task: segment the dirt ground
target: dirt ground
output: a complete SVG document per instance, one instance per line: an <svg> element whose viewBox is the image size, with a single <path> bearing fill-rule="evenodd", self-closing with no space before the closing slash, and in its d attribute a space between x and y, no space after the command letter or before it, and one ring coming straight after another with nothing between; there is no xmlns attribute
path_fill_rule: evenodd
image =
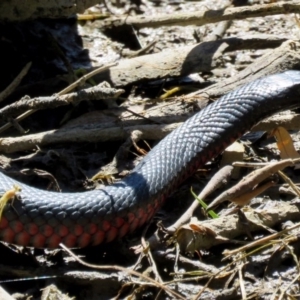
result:
<svg viewBox="0 0 300 300"><path fill-rule="evenodd" d="M2 75L0 86L1 115L0 165L4 173L31 186L58 192L82 192L104 186L120 180L130 172L156 143L188 118L224 94L257 78L290 69L300 70L300 1L244 0L186 1L182 0L162 1L158 0L106 1L75 17L0 24L0 40ZM276 165L270 178L264 178L263 183L272 182L271 188L260 193L240 210L227 200L213 210L220 216L215 218L198 205L191 219L171 233L166 230L180 218L194 201L193 190L197 195L207 186L213 191L199 197L209 203L231 186L238 185L251 169L236 167L230 177L221 172L217 183L210 181L222 166L238 161L265 164L286 159L299 159L299 114L289 111L263 121L237 144L210 162L174 191L149 225L120 240L97 246L73 250L73 256L64 249L34 249L0 242L0 299L262 299L300 299L299 262L300 247L298 222L300 215L297 187L299 170L288 162L283 172L289 179L277 171L282 167ZM60 92L83 76L99 68L96 75L81 82L66 92ZM78 89L86 89L85 98L80 98ZM63 93L75 93L63 98ZM6 89L13 82L12 89Z"/></svg>

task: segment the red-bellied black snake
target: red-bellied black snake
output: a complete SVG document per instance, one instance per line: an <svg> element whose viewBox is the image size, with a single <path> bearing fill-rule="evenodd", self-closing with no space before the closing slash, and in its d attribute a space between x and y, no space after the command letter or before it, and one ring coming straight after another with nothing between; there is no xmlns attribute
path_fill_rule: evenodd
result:
<svg viewBox="0 0 300 300"><path fill-rule="evenodd" d="M40 190L18 182L0 173L0 193L10 190L15 183L22 188L19 200L14 200L13 207L9 202L5 208L0 223L0 240L20 245L42 248L51 248L58 247L60 241L69 247L83 247L111 241L133 231L150 220L169 194L183 181L208 161L220 153L229 145L262 119L279 111L300 107L300 71L288 71L256 80L224 96L189 119L160 142L149 153L125 179L103 189L79 193L59 193Z"/></svg>

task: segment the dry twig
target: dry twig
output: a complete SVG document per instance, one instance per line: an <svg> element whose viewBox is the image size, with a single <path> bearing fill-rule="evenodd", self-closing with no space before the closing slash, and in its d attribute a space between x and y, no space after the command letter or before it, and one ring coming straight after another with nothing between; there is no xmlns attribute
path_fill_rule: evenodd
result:
<svg viewBox="0 0 300 300"><path fill-rule="evenodd" d="M47 97L30 98L26 96L20 100L10 105L5 106L4 108L0 109L0 118L6 120L14 116L27 110L38 110L45 109L54 108L65 105L72 104L76 105L82 101L99 100L107 99L111 99L119 97L125 90L112 88L105 82L90 88L80 90L77 92L61 95L60 94Z"/></svg>
<svg viewBox="0 0 300 300"><path fill-rule="evenodd" d="M104 71L111 67L117 65L114 63L110 64L109 64L103 67L98 68L85 75L79 79L75 82L70 85L66 88L58 93L57 95L61 95L65 94L69 92L75 88L82 85L87 80L92 77L99 73ZM35 112L37 111L35 109L31 109L18 116L18 117L13 121L18 122L26 118ZM4 132L6 130L11 127L12 123L13 122L8 122L10 123L7 123L0 128L0 133Z"/></svg>
<svg viewBox="0 0 300 300"><path fill-rule="evenodd" d="M25 66L21 71L16 77L13 81L5 90L0 93L0 102L7 98L15 89L20 83L23 78L25 77L28 72L30 68L32 63L30 62L25 65Z"/></svg>
<svg viewBox="0 0 300 300"><path fill-rule="evenodd" d="M91 268L99 270L115 270L119 271L124 272L133 276L136 276L154 284L157 287L164 290L167 293L175 297L177 298L175 299L181 299L183 300L186 299L176 292L172 291L171 289L159 282L154 280L150 277L147 276L143 274L127 268L115 265L110 265L102 266L90 264L85 262L77 256L69 249L65 246L65 245L61 244L59 245L71 256L78 262L83 265L89 268Z"/></svg>

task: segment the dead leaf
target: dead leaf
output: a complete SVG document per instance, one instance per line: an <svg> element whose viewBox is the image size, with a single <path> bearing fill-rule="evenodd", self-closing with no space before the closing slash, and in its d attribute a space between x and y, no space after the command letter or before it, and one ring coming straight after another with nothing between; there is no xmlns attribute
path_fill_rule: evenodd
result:
<svg viewBox="0 0 300 300"><path fill-rule="evenodd" d="M286 129L282 127L278 127L272 131L272 136L273 134L275 138L277 143L277 146L280 152L280 156L282 159L286 159L290 158L294 159L300 157L299 153L296 150L294 146L293 141L290 135Z"/></svg>
<svg viewBox="0 0 300 300"><path fill-rule="evenodd" d="M227 242L230 242L230 240L217 235L217 233L210 228L201 224L198 220L192 219L190 223L182 226L177 230L176 235L176 240L179 245L181 252L190 252L192 253L199 250L204 249L208 249L214 245Z"/></svg>
<svg viewBox="0 0 300 300"><path fill-rule="evenodd" d="M216 235L216 233L212 230L209 228L199 224L194 223L190 223L188 226L194 231L200 234L207 235L217 236Z"/></svg>

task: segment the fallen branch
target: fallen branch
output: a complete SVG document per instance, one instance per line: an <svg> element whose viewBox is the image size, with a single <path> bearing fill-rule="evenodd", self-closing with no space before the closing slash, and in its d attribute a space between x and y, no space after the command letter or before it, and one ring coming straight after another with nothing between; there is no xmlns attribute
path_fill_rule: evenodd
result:
<svg viewBox="0 0 300 300"><path fill-rule="evenodd" d="M41 147L58 143L77 143L89 141L90 142L101 142L123 140L130 137L131 133L137 130L140 132L140 139L159 140L163 138L178 127L184 121L189 117L192 113L185 109L182 113L182 115L176 115L177 109L173 111L174 115L156 117L148 119L149 124L145 124L146 119L143 118L139 120L135 118L129 119L127 124L132 124L130 125L123 125L127 123L122 123L118 126L113 122L104 124L100 118L97 123L82 125L83 121L76 125L74 121L71 124L65 128L16 137L10 137L0 138L0 151L7 153L13 153L19 151L25 151L34 149L38 146ZM300 129L300 115L294 115L295 121L289 122L290 118L283 118L283 123L286 128L292 130ZM276 127L279 121L273 118L277 117L276 116L261 123L255 130L267 130ZM180 107L180 103L178 103L178 107ZM158 110L161 106L157 106ZM267 127L263 127L265 123ZM157 120L162 120L162 122Z"/></svg>
<svg viewBox="0 0 300 300"><path fill-rule="evenodd" d="M91 142L101 142L118 140L122 140L129 136L132 131L136 130L137 126L131 126L123 128L120 125L119 127L109 128L82 128L53 130L35 134L12 138L0 138L0 151L7 153L11 153L19 151L24 151L34 149L38 146L42 146L51 145L59 143L74 143L90 141ZM164 125L142 125L138 127L142 134L142 138L147 139L159 140L163 138L168 134L178 127L182 123L174 123L176 124Z"/></svg>
<svg viewBox="0 0 300 300"><path fill-rule="evenodd" d="M97 142L115 140L124 140L131 136L132 132L138 128L140 133L139 137L143 139L150 139L154 140L161 139L173 130L190 116L194 113L194 106L190 103L186 103L178 101L172 101L149 108L146 112L143 105L137 106L132 106L130 110L121 108L119 109L114 108L102 111L98 111L85 114L78 118L67 123L63 128L34 134L15 137L7 137L0 139L0 149L5 152L11 152L33 149L37 146L51 145L56 143L71 142L75 143L88 141L93 142Z"/></svg>
<svg viewBox="0 0 300 300"><path fill-rule="evenodd" d="M68 93L77 87L82 86L87 80L100 72L102 72L113 66L117 65L114 63L112 63L105 66L100 67L95 69L74 82L58 93L56 94L60 96ZM36 112L36 110L34 109L30 109L25 112L10 122L5 124L1 127L0 128L0 133L1 133L9 128L14 124L15 127L20 127L18 123L18 121L20 121L26 118L32 114Z"/></svg>
<svg viewBox="0 0 300 300"><path fill-rule="evenodd" d="M133 26L135 29L139 29L147 27L157 28L163 26L185 26L194 25L199 26L212 23L229 20L241 20L249 18L291 13L300 13L300 4L298 0L295 0L290 2L285 2L285 1L269 4L258 5L238 7L230 7L225 9L213 10L202 10L188 13L168 14L151 15L147 16L128 16L120 18L115 18L107 19L99 23L99 26L103 28L108 27L117 27L125 25Z"/></svg>
<svg viewBox="0 0 300 300"><path fill-rule="evenodd" d="M111 88L108 83L104 82L96 86L71 93L64 95L59 95L59 94L47 97L43 97L31 98L27 96L24 97L18 101L10 105L5 106L4 108L0 109L0 119L6 120L11 117L13 117L28 110L34 109L35 111L43 109L53 108L70 104L76 105L83 101L96 100L111 99L119 97L125 90Z"/></svg>
<svg viewBox="0 0 300 300"><path fill-rule="evenodd" d="M108 70L99 74L94 77L97 82L107 81L113 84L114 87L124 86L149 80L155 80L165 78L188 75L193 73L204 72L208 72L214 69L219 62L225 52L248 49L261 49L274 48L280 46L286 39L286 37L276 37L268 35L263 35L258 37L238 38L230 38L214 41L208 41L195 45L166 50L159 53L146 55L120 61L118 65L112 67Z"/></svg>
<svg viewBox="0 0 300 300"><path fill-rule="evenodd" d="M265 180L275 173L286 168L286 167L295 165L295 161L290 159L286 159L278 162L273 162L259 169L253 171L245 177L232 187L222 193L208 205L207 210L211 209L223 202L228 200L234 203L239 206L243 206L248 204L252 199L264 191L268 187L274 183L268 182L263 185L264 188L261 190L259 185Z"/></svg>
<svg viewBox="0 0 300 300"><path fill-rule="evenodd" d="M197 98L205 98L214 99L219 97L247 83L257 79L261 77L297 68L299 68L300 64L300 56L299 52L300 48L300 42L291 40L285 42L279 47L267 53L259 58L245 69L237 74L238 75L225 79L223 79L219 82L206 88L190 94L184 97L184 99Z"/></svg>

